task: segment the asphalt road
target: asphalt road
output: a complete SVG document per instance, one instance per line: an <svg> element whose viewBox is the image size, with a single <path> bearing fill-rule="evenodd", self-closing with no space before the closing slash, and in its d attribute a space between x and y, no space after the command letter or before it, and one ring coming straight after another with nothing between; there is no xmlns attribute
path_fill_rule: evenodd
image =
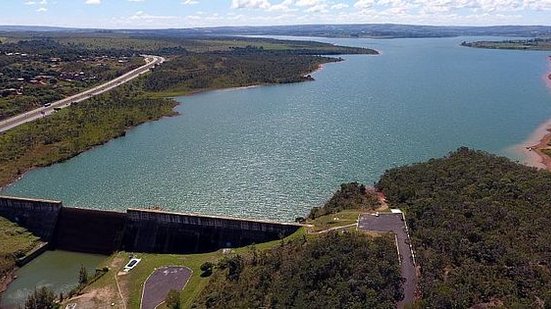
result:
<svg viewBox="0 0 551 309"><path fill-rule="evenodd" d="M183 289L192 275L192 271L186 267L164 267L154 271L145 282L141 302L141 309L153 309L163 302L164 302L169 291L174 289L179 291Z"/></svg>
<svg viewBox="0 0 551 309"><path fill-rule="evenodd" d="M0 121L0 133L16 127L25 123L30 122L48 115L55 112L55 108L65 108L70 106L74 102L79 102L98 95L117 87L129 81L130 81L147 72L153 67L162 63L166 60L162 57L150 55L143 55L146 64L114 79L110 81L72 96L66 98L52 103L47 107L41 107L7 119Z"/></svg>
<svg viewBox="0 0 551 309"><path fill-rule="evenodd" d="M417 284L417 274L413 256L410 248L408 235L407 235L405 223L402 219L402 214L381 214L377 217L369 214L365 214L360 217L359 221L358 228L365 231L388 232L392 232L396 235L397 241L397 245L400 257L401 274L406 280L403 285L404 291L404 299L398 303L398 308L403 308L405 304L412 303L414 300L415 292Z"/></svg>

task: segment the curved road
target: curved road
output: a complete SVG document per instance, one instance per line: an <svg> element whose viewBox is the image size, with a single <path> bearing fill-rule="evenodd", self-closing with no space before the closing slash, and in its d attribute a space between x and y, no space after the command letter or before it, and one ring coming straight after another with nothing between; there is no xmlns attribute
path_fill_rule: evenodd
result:
<svg viewBox="0 0 551 309"><path fill-rule="evenodd" d="M393 232L396 236L396 243L399 259L402 277L407 280L403 283L404 293L404 299L397 304L399 308L404 308L405 305L413 303L415 299L415 294L418 280L417 275L414 253L411 246L407 229L403 214L399 213L386 214L381 212L380 216L375 216L368 214L364 214L359 217L358 228L365 231L386 232Z"/></svg>
<svg viewBox="0 0 551 309"><path fill-rule="evenodd" d="M145 73L149 72L149 70L157 65L161 64L166 60L163 57L151 55L143 55L146 64L114 79L110 81L72 96L63 99L52 103L47 107L41 107L7 119L0 121L0 133L16 127L23 124L46 116L54 112L54 108L64 108L70 106L71 103L83 101L89 98L96 96L119 86L136 78Z"/></svg>

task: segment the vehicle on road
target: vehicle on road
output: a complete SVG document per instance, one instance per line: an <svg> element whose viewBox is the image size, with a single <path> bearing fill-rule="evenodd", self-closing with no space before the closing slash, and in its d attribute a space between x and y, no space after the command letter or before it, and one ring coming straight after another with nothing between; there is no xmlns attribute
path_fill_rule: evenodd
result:
<svg viewBox="0 0 551 309"><path fill-rule="evenodd" d="M42 106L45 107L50 107L51 105L51 103L46 103Z"/></svg>

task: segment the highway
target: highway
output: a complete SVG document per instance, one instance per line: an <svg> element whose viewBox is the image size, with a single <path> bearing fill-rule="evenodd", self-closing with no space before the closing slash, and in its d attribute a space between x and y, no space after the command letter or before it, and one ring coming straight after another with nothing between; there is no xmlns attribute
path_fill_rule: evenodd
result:
<svg viewBox="0 0 551 309"><path fill-rule="evenodd" d="M82 101L106 92L132 80L147 72L152 68L163 63L166 59L160 56L148 55L143 55L146 64L122 75L112 80L82 92L52 103L47 107L41 107L4 120L0 121L0 133L1 133L18 126L47 116L55 112L56 109L69 107L73 103Z"/></svg>

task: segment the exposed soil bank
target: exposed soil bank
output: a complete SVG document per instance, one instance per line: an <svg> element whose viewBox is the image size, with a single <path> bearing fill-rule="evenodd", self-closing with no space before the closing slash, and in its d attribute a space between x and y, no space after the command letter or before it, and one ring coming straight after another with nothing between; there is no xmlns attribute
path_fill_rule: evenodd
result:
<svg viewBox="0 0 551 309"><path fill-rule="evenodd" d="M551 149L551 118L537 128L523 144L517 146L516 149L526 157L525 164L535 167L545 169L551 171L551 157L543 152L544 149ZM551 71L543 76L544 82L551 91ZM551 55L549 61L550 71L551 69Z"/></svg>

